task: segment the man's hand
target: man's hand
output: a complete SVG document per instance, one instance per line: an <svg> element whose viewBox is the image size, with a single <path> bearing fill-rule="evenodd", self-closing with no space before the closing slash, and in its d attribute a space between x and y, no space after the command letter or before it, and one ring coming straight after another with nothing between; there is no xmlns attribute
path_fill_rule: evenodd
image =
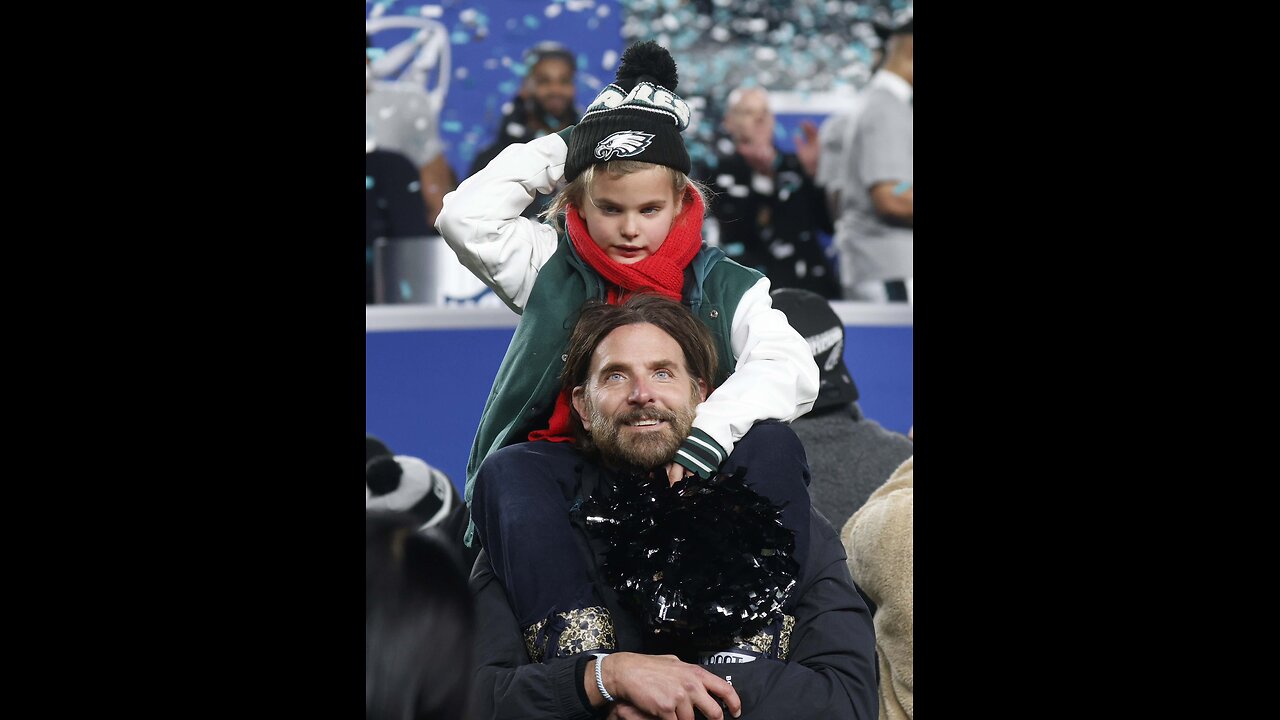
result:
<svg viewBox="0 0 1280 720"><path fill-rule="evenodd" d="M806 120L801 123L801 134L795 137L796 154L804 169L811 179L816 177L820 155L819 130L813 122Z"/></svg>
<svg viewBox="0 0 1280 720"><path fill-rule="evenodd" d="M693 473L683 466L673 461L667 464L666 469L667 475L669 482L669 486L674 486L675 483L687 477L691 477Z"/></svg>
<svg viewBox="0 0 1280 720"><path fill-rule="evenodd" d="M602 667L603 683L618 701L608 717L629 720L636 718L659 718L663 720L693 720L695 707L708 720L723 720L726 716L715 699L723 698L732 718L741 716L741 700L731 684L699 666L683 662L672 655L653 656L627 652L610 654Z"/></svg>

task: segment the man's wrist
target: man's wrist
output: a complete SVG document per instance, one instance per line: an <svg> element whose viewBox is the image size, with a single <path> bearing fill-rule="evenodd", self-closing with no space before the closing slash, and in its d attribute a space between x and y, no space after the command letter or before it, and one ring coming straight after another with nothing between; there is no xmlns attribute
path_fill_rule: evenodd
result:
<svg viewBox="0 0 1280 720"><path fill-rule="evenodd" d="M602 698L592 692L594 688L594 675L593 668L590 663L594 662L594 656L590 654L583 654L575 664L576 676L581 679L577 686L577 693L583 707L589 712L593 712L602 706Z"/></svg>

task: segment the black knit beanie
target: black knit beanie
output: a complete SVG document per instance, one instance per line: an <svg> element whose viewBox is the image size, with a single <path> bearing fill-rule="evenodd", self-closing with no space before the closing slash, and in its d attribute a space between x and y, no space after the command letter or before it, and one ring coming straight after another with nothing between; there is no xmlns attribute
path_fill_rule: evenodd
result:
<svg viewBox="0 0 1280 720"><path fill-rule="evenodd" d="M566 181L571 181L590 165L617 159L636 160L670 167L687 174L691 168L690 159L680 133L688 126L690 114L689 106L673 92L678 84L677 68L668 51L651 40L628 47L622 56L614 81L595 98L571 133L564 175Z"/></svg>

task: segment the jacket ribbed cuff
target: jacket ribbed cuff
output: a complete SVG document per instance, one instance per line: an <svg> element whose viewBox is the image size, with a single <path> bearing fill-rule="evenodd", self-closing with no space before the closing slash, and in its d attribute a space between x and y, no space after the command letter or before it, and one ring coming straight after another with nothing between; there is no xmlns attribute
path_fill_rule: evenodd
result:
<svg viewBox="0 0 1280 720"><path fill-rule="evenodd" d="M708 479L720 466L728 455L721 446L706 433L695 427L678 449L673 460L677 463L704 479Z"/></svg>

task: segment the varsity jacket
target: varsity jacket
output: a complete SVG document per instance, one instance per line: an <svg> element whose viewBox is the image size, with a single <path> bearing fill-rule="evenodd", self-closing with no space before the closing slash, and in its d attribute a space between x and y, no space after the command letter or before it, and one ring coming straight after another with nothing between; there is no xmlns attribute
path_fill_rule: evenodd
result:
<svg viewBox="0 0 1280 720"><path fill-rule="evenodd" d="M606 282L576 254L566 233L519 216L539 192L552 193L562 178L570 129L505 149L488 165L447 195L435 226L461 261L521 318L489 394L468 462L465 500L471 504L476 473L483 459L495 449L526 440L529 432L545 427L555 404L567 340L583 303L592 298L605 299ZM686 270L683 302L710 328L719 348L721 369L711 396L697 407L692 431L675 460L706 478L726 459L737 441L759 420L776 419L789 422L808 411L817 397L819 374L806 341L789 325L784 314L772 308L768 279L727 259L718 249L704 246Z"/></svg>

